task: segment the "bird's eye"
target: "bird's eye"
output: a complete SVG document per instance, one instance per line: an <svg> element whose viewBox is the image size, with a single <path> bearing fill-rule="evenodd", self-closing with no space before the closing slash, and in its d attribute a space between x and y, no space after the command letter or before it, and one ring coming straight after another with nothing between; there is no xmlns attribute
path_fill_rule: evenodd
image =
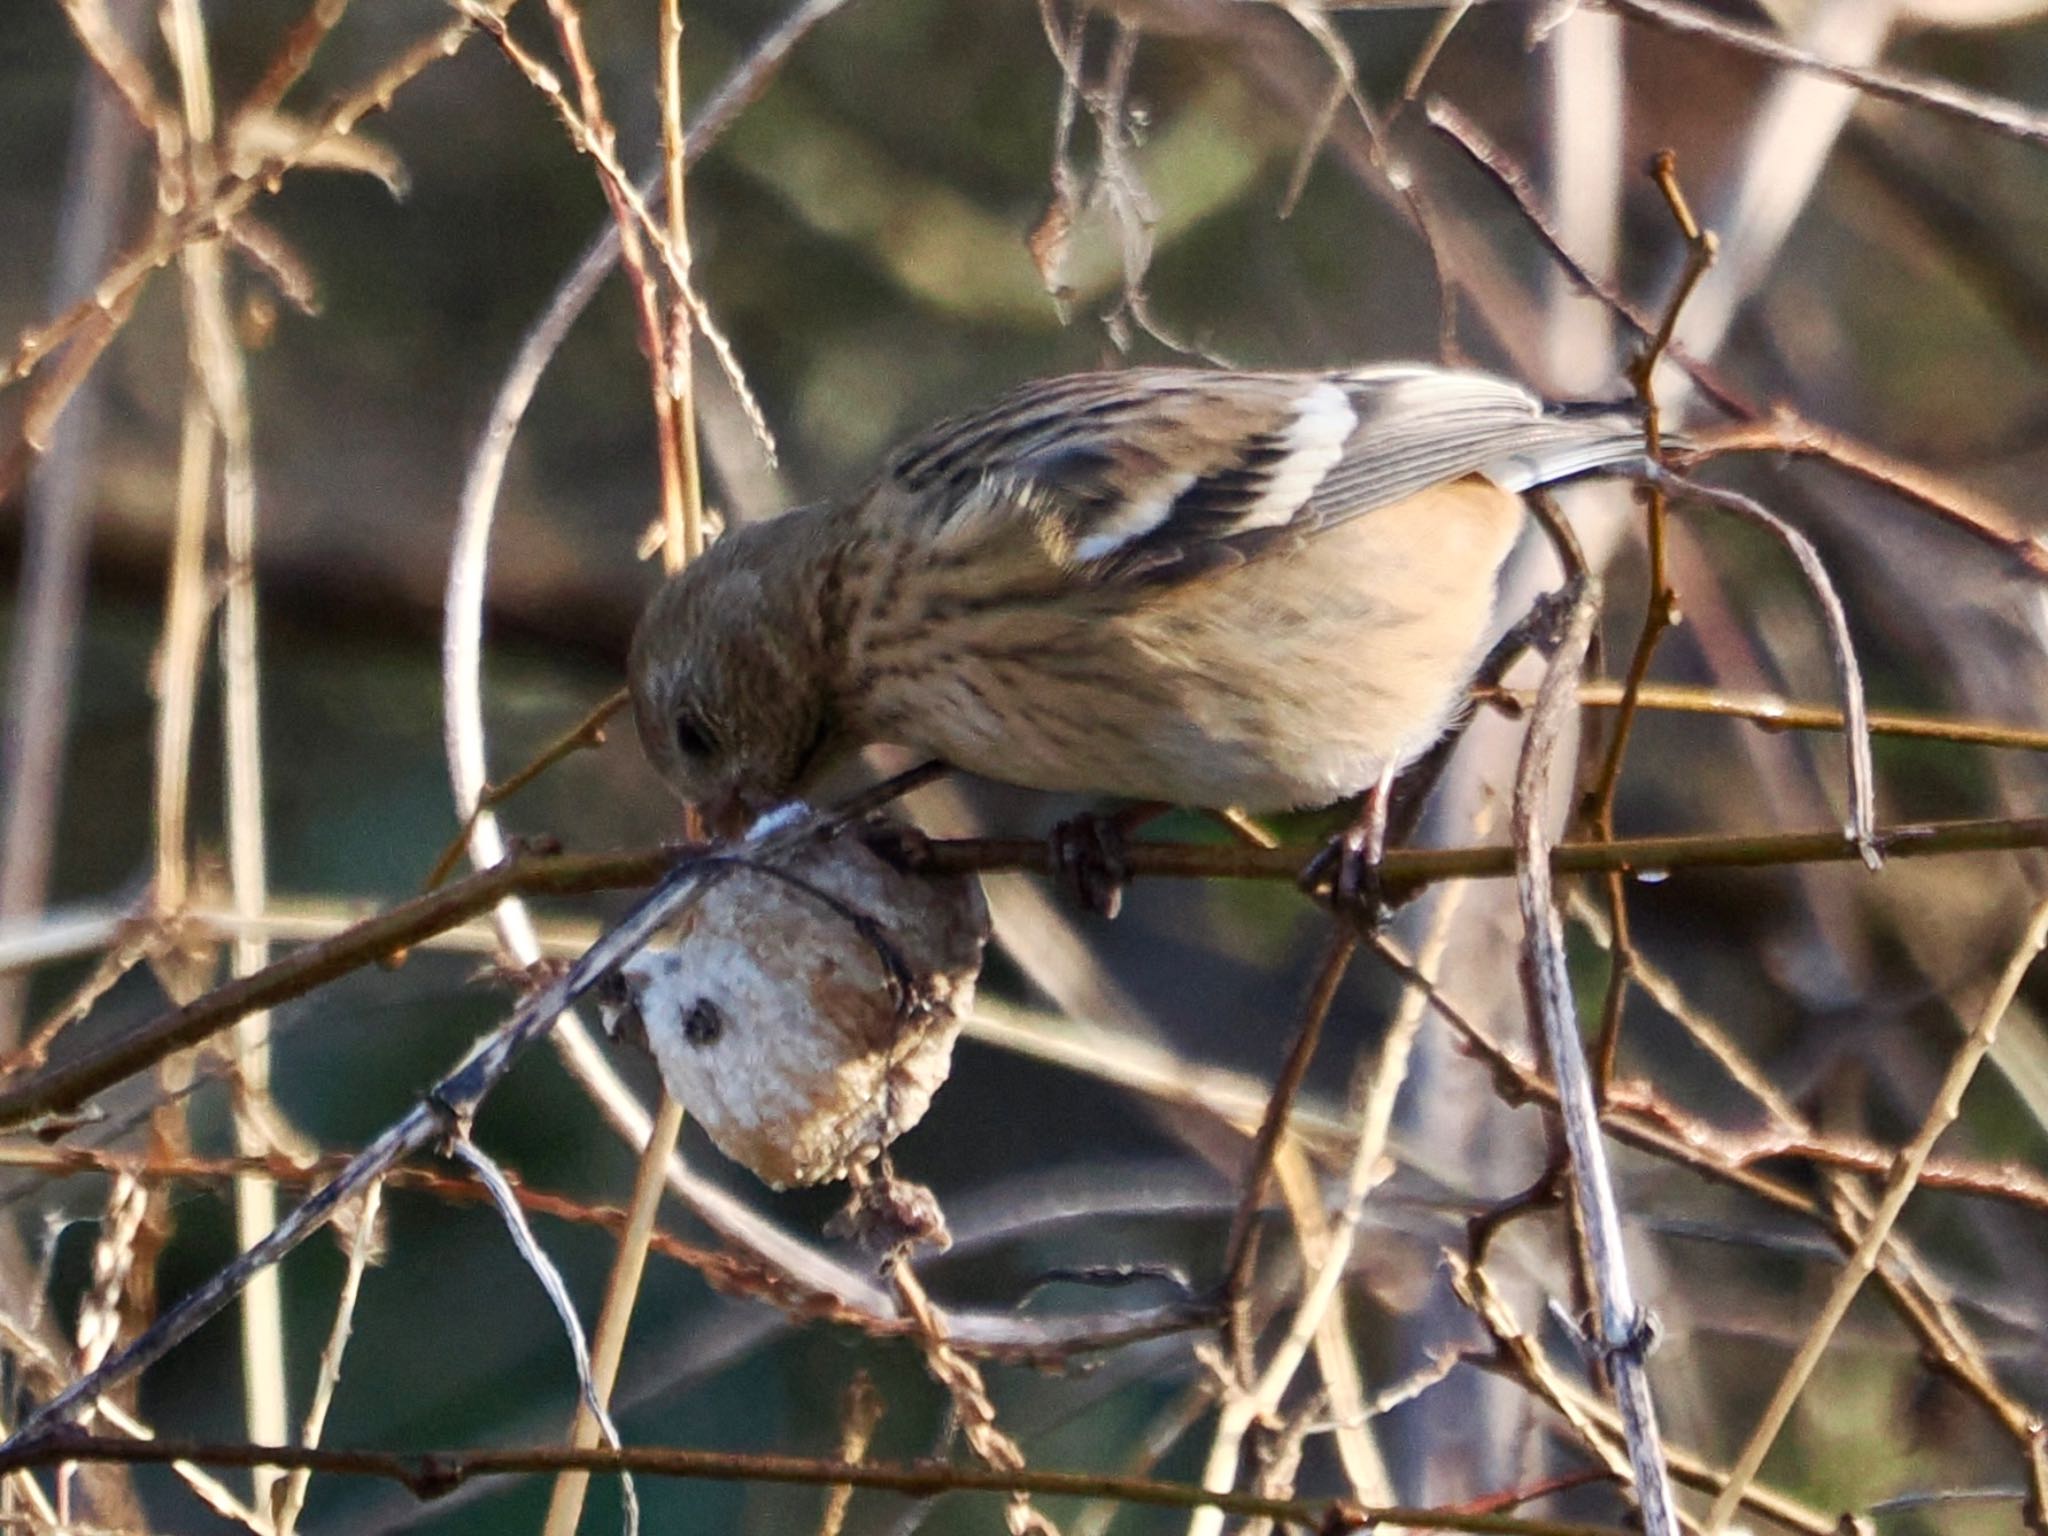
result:
<svg viewBox="0 0 2048 1536"><path fill-rule="evenodd" d="M685 712L676 716L673 722L674 739L678 749L685 758L700 759L713 755L715 745L708 730L700 719L691 713Z"/></svg>

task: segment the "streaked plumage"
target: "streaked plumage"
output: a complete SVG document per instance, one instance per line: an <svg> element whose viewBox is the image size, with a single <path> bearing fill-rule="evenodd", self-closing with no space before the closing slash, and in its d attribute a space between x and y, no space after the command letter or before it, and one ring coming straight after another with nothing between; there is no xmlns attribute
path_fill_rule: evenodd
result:
<svg viewBox="0 0 2048 1536"><path fill-rule="evenodd" d="M630 674L639 730L653 762L687 799L755 808L793 792L844 752L870 741L894 741L989 777L1039 788L1261 810L1325 804L1360 790L1428 748L1449 722L1491 627L1496 575L1523 527L1522 490L1641 461L1641 425L1621 411L1547 407L1515 384L1482 374L1415 365L1321 373L1241 373L1143 369L1040 381L899 448L857 497L733 531L658 593L635 636Z"/></svg>

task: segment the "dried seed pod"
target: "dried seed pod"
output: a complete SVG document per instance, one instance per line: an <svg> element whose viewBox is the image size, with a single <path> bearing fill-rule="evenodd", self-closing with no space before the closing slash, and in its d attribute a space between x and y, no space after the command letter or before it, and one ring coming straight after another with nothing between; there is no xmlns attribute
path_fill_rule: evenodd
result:
<svg viewBox="0 0 2048 1536"><path fill-rule="evenodd" d="M803 849L773 865L736 864L681 916L675 927L627 961L607 991L606 1026L616 1036L642 1032L668 1090L723 1152L778 1189L844 1177L921 1119L948 1070L962 1015L969 1009L988 931L987 907L973 877L929 877L905 872L867 845L889 830L869 823Z"/></svg>

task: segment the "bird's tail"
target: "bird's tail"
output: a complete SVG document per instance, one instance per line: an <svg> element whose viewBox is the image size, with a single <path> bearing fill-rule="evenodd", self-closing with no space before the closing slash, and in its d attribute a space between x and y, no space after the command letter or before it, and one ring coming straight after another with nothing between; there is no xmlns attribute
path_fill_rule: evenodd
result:
<svg viewBox="0 0 2048 1536"><path fill-rule="evenodd" d="M1478 472L1504 489L1519 493L1569 481L1592 473L1628 473L1648 467L1642 415L1619 409L1565 408L1528 423L1517 441L1486 461ZM1667 434L1663 440L1668 447L1683 447L1683 438Z"/></svg>

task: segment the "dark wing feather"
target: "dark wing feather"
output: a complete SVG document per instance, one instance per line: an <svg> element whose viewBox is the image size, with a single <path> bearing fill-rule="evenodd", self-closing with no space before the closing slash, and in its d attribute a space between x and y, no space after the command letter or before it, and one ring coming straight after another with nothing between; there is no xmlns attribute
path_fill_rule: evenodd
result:
<svg viewBox="0 0 2048 1536"><path fill-rule="evenodd" d="M1055 558L1078 573L1103 581L1175 581L1237 563L1443 483L1479 473L1516 492L1642 459L1641 423L1627 412L1548 407L1517 385L1489 375L1415 365L1327 373L1241 373L1148 369L1072 376L1029 385L979 412L943 423L896 453L884 475L945 522L1024 514L1034 518Z"/></svg>

